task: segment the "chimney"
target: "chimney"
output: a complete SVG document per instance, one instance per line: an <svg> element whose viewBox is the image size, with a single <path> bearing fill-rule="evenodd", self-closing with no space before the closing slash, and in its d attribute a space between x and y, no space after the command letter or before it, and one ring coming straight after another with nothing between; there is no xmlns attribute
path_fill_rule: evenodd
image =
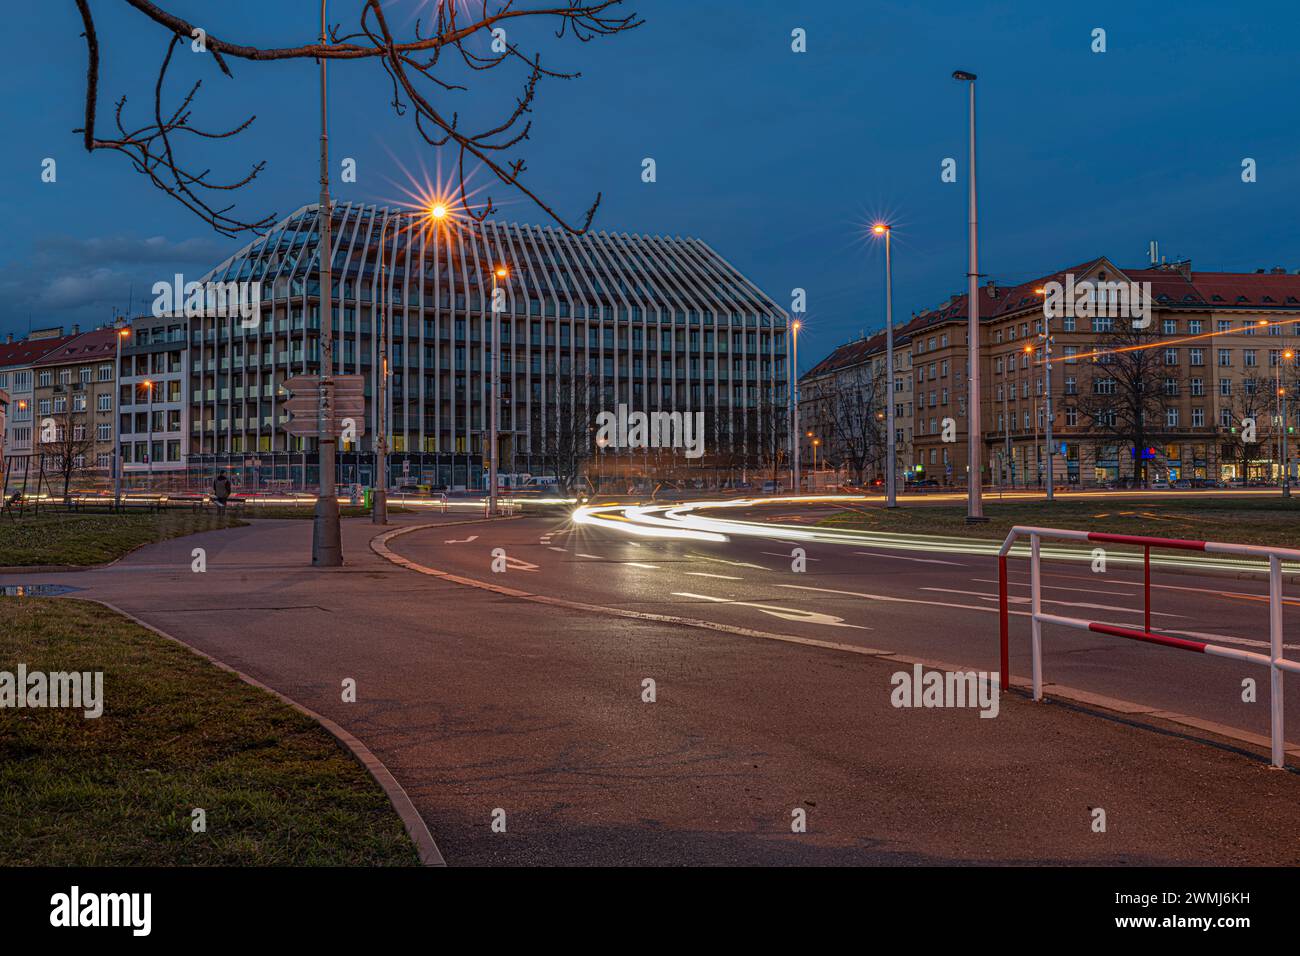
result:
<svg viewBox="0 0 1300 956"><path fill-rule="evenodd" d="M71 335L78 335L80 331L79 324L73 324L71 328Z"/></svg>
<svg viewBox="0 0 1300 956"><path fill-rule="evenodd" d="M13 333L11 332L6 335L6 344L13 344Z"/></svg>
<svg viewBox="0 0 1300 956"><path fill-rule="evenodd" d="M996 284L994 280L990 279L987 283L986 287L989 297L996 299L998 295Z"/></svg>
<svg viewBox="0 0 1300 956"><path fill-rule="evenodd" d="M1275 275L1282 275L1286 274L1286 269L1281 266L1276 266L1270 271Z"/></svg>
<svg viewBox="0 0 1300 956"><path fill-rule="evenodd" d="M1159 264L1159 248L1158 241L1152 240L1149 244L1149 254L1151 267L1154 268Z"/></svg>

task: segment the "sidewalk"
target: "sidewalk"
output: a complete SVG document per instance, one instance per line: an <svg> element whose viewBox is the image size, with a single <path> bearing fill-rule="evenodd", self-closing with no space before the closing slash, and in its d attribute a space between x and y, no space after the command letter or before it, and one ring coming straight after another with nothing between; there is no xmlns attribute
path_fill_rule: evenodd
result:
<svg viewBox="0 0 1300 956"><path fill-rule="evenodd" d="M105 599L327 716L361 739L388 766L422 813L449 864L654 863L816 864L1011 863L1295 864L1300 861L1300 778L1234 752L1055 705L1004 696L997 719L981 719L974 709L896 709L890 705L891 677L902 665L824 650L540 607L405 571L372 555L366 543L379 529L361 518L344 521L345 568L314 571L309 565L311 521L264 521L147 546L111 568L79 573L5 575L0 583L66 584L86 589L69 596ZM358 703L342 703L340 689L344 678L356 679ZM207 573L190 571L194 547L207 549ZM448 538L465 538L468 520L449 518ZM791 833L791 811L806 811L807 833ZM657 703L641 701L643 678L657 683ZM1093 807L1106 810L1107 832L1093 832ZM439 517L399 515L393 523L429 524ZM506 833L490 828L497 807L506 812Z"/></svg>

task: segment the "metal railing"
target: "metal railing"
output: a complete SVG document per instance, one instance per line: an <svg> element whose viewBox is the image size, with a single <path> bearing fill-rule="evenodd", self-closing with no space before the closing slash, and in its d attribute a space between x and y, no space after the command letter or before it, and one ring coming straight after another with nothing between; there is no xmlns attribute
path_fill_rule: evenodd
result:
<svg viewBox="0 0 1300 956"><path fill-rule="evenodd" d="M1300 661L1285 659L1283 643L1282 560L1300 562L1300 550L1276 547L1116 534L1026 526L1012 527L999 551L999 601L1001 689L1009 690L1009 610L1007 558L1015 540L1028 536L1030 545L1030 604L1033 699L1042 701L1042 627L1045 623L1251 663L1270 669L1270 736L1273 767L1284 766L1285 748L1283 697L1283 672L1300 673ZM1150 549L1159 548L1241 556L1267 559L1269 572L1269 655L1214 644L1154 633L1151 627ZM1144 591L1144 626L1142 630L1042 612L1040 542L1043 537L1091 543L1139 546L1143 548Z"/></svg>

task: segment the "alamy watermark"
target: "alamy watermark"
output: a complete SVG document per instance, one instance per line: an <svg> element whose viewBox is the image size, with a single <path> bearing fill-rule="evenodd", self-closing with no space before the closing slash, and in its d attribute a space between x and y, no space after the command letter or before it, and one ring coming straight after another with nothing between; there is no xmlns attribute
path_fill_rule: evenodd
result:
<svg viewBox="0 0 1300 956"><path fill-rule="evenodd" d="M980 671L925 671L920 663L915 663L912 671L897 671L891 677L891 705L896 708L979 708L981 718L995 718L999 712L999 674Z"/></svg>
<svg viewBox="0 0 1300 956"><path fill-rule="evenodd" d="M1080 318L1131 318L1133 330L1145 329L1151 324L1151 282L1082 281L1076 283L1074 274L1066 274L1064 283L1054 280L1044 284L1043 314L1048 319L1066 316Z"/></svg>
<svg viewBox="0 0 1300 956"><path fill-rule="evenodd" d="M256 328L260 323L261 281L197 282L185 282L182 274L176 273L172 282L160 281L154 284L151 290L155 296L152 306L152 313L157 319L165 316L206 317L239 317L243 328Z"/></svg>
<svg viewBox="0 0 1300 956"><path fill-rule="evenodd" d="M25 664L19 664L16 672L0 671L0 708L68 708L83 709L84 717L91 719L100 717L103 712L103 672L54 672L28 671Z"/></svg>
<svg viewBox="0 0 1300 956"><path fill-rule="evenodd" d="M602 451L607 448L682 448L687 459L698 459L704 455L704 412L629 412L626 404L618 404L616 412L602 411L595 417L598 430L595 440L597 447Z"/></svg>

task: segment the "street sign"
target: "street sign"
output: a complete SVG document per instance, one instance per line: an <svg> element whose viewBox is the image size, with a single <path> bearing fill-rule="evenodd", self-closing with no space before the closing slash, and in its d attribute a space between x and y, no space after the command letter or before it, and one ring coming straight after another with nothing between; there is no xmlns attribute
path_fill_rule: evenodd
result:
<svg viewBox="0 0 1300 956"><path fill-rule="evenodd" d="M281 410L290 416L283 426L288 434L305 437L318 435L319 395L320 376L314 375L298 375L285 380L281 389L289 396L281 401ZM363 377L358 375L336 375L333 379L333 403L331 432L337 438L343 430L347 419L354 423L356 435L360 435L364 430L365 401Z"/></svg>

